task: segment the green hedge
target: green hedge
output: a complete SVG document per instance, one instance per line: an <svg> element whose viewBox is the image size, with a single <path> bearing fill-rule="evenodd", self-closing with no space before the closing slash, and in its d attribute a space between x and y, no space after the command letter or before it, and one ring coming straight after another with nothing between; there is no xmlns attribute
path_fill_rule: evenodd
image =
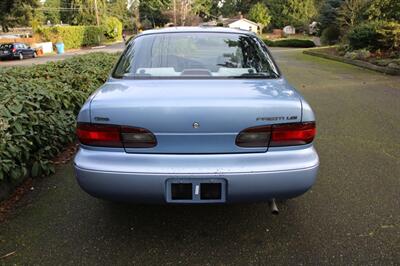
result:
<svg viewBox="0 0 400 266"><path fill-rule="evenodd" d="M39 34L44 41L49 41L55 43L61 41L65 44L65 49L70 49L79 48L85 46L91 46L98 45L105 39L104 32L104 28L96 26L56 26L52 27L41 27L36 30L36 33Z"/></svg>
<svg viewBox="0 0 400 266"><path fill-rule="evenodd" d="M294 39L285 39L273 41L266 39L263 40L266 45L270 47L289 47L302 48L306 48L315 47L315 43L314 42L310 40Z"/></svg>
<svg viewBox="0 0 400 266"><path fill-rule="evenodd" d="M79 56L63 61L55 62L29 67L17 67L0 69L0 187L29 175L34 176L51 174L53 170L50 160L60 152L65 146L74 140L75 118L85 100L94 90L104 83L117 58L117 54L94 53L86 55Z"/></svg>
<svg viewBox="0 0 400 266"><path fill-rule="evenodd" d="M113 17L106 18L105 25L97 26L64 26L40 27L35 30L35 33L39 35L42 40L53 42L51 43L63 42L65 46L65 49L71 49L78 48L86 46L93 46L98 45L107 40L113 41L122 39L122 24L117 18Z"/></svg>

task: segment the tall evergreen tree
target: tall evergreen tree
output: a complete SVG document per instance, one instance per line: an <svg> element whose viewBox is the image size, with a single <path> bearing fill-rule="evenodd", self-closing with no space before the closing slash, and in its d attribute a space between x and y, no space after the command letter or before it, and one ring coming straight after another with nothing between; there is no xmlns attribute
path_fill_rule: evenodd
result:
<svg viewBox="0 0 400 266"><path fill-rule="evenodd" d="M287 4L287 0L264 0L264 2L268 8L270 12L271 16L271 23L274 28L282 28L289 23L287 16L283 15L283 11L285 7Z"/></svg>
<svg viewBox="0 0 400 266"><path fill-rule="evenodd" d="M10 28L17 26L29 26L34 18L35 12L35 8L38 8L40 5L39 0L4 0L0 2L0 24L4 32L8 32Z"/></svg>
<svg viewBox="0 0 400 266"><path fill-rule="evenodd" d="M330 26L338 27L338 21L339 9L341 5L343 2L343 0L325 0L323 4L321 6L319 10L319 15L318 20L320 23L320 29L322 30Z"/></svg>

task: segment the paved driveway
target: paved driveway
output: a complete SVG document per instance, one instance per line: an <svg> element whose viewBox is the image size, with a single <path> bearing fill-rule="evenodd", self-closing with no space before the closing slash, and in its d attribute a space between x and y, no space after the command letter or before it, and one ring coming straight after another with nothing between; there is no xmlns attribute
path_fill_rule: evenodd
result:
<svg viewBox="0 0 400 266"><path fill-rule="evenodd" d="M71 164L59 168L56 175L37 182L34 191L21 202L9 220L0 225L0 255L15 251L14 255L0 261L7 264L86 264L90 265L163 264L241 264L364 264L387 265L400 264L400 79L360 69L352 66L304 55L299 50L275 49L273 53L290 82L299 88L315 109L318 119L319 134L316 145L321 158L321 167L317 184L308 194L280 205L281 212L280 216L271 216L266 204L222 206L140 206L116 205L92 198L81 191L74 180Z"/></svg>

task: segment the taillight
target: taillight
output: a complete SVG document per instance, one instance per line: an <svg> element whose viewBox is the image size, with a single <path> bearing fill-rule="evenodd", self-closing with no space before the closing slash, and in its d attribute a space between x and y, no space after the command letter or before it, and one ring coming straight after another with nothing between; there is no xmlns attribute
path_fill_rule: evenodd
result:
<svg viewBox="0 0 400 266"><path fill-rule="evenodd" d="M114 147L137 148L150 148L156 146L157 144L155 136L147 129L132 127L114 125L83 123L78 123L77 128L77 136L79 140L82 144L91 146Z"/></svg>
<svg viewBox="0 0 400 266"><path fill-rule="evenodd" d="M307 144L312 142L316 134L315 122L307 122L305 123L298 123L288 124L274 125L271 137L270 145L271 147L286 146L302 145Z"/></svg>
<svg viewBox="0 0 400 266"><path fill-rule="evenodd" d="M236 145L242 147L267 147L269 143L270 139L271 131L271 126L257 126L259 127L255 127L249 128L239 133L239 134L236 139Z"/></svg>
<svg viewBox="0 0 400 266"><path fill-rule="evenodd" d="M129 127L121 127L122 141L124 145L125 148L149 148L153 147L157 145L157 142L155 137L153 133L148 130L143 128Z"/></svg>
<svg viewBox="0 0 400 266"><path fill-rule="evenodd" d="M272 147L287 146L302 145L307 144L312 142L314 138L316 133L315 122L306 122L304 123L280 124L269 126L262 126L254 127L246 129L239 133L236 139L236 145L242 147L266 147L270 146Z"/></svg>
<svg viewBox="0 0 400 266"><path fill-rule="evenodd" d="M16 48L13 48L12 51L14 54L16 52Z"/></svg>

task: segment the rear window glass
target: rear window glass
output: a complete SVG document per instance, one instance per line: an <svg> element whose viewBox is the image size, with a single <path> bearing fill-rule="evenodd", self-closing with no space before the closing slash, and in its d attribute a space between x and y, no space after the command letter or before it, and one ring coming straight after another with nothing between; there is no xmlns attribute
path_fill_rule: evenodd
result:
<svg viewBox="0 0 400 266"><path fill-rule="evenodd" d="M1 44L0 47L0 49L12 49L13 47L13 45L11 44Z"/></svg>
<svg viewBox="0 0 400 266"><path fill-rule="evenodd" d="M113 77L118 78L135 78L139 79L154 78L253 78L277 78L279 73L265 47L256 37L244 34L216 33L195 33L177 33L144 35L137 38L130 42L126 50L114 70Z"/></svg>

